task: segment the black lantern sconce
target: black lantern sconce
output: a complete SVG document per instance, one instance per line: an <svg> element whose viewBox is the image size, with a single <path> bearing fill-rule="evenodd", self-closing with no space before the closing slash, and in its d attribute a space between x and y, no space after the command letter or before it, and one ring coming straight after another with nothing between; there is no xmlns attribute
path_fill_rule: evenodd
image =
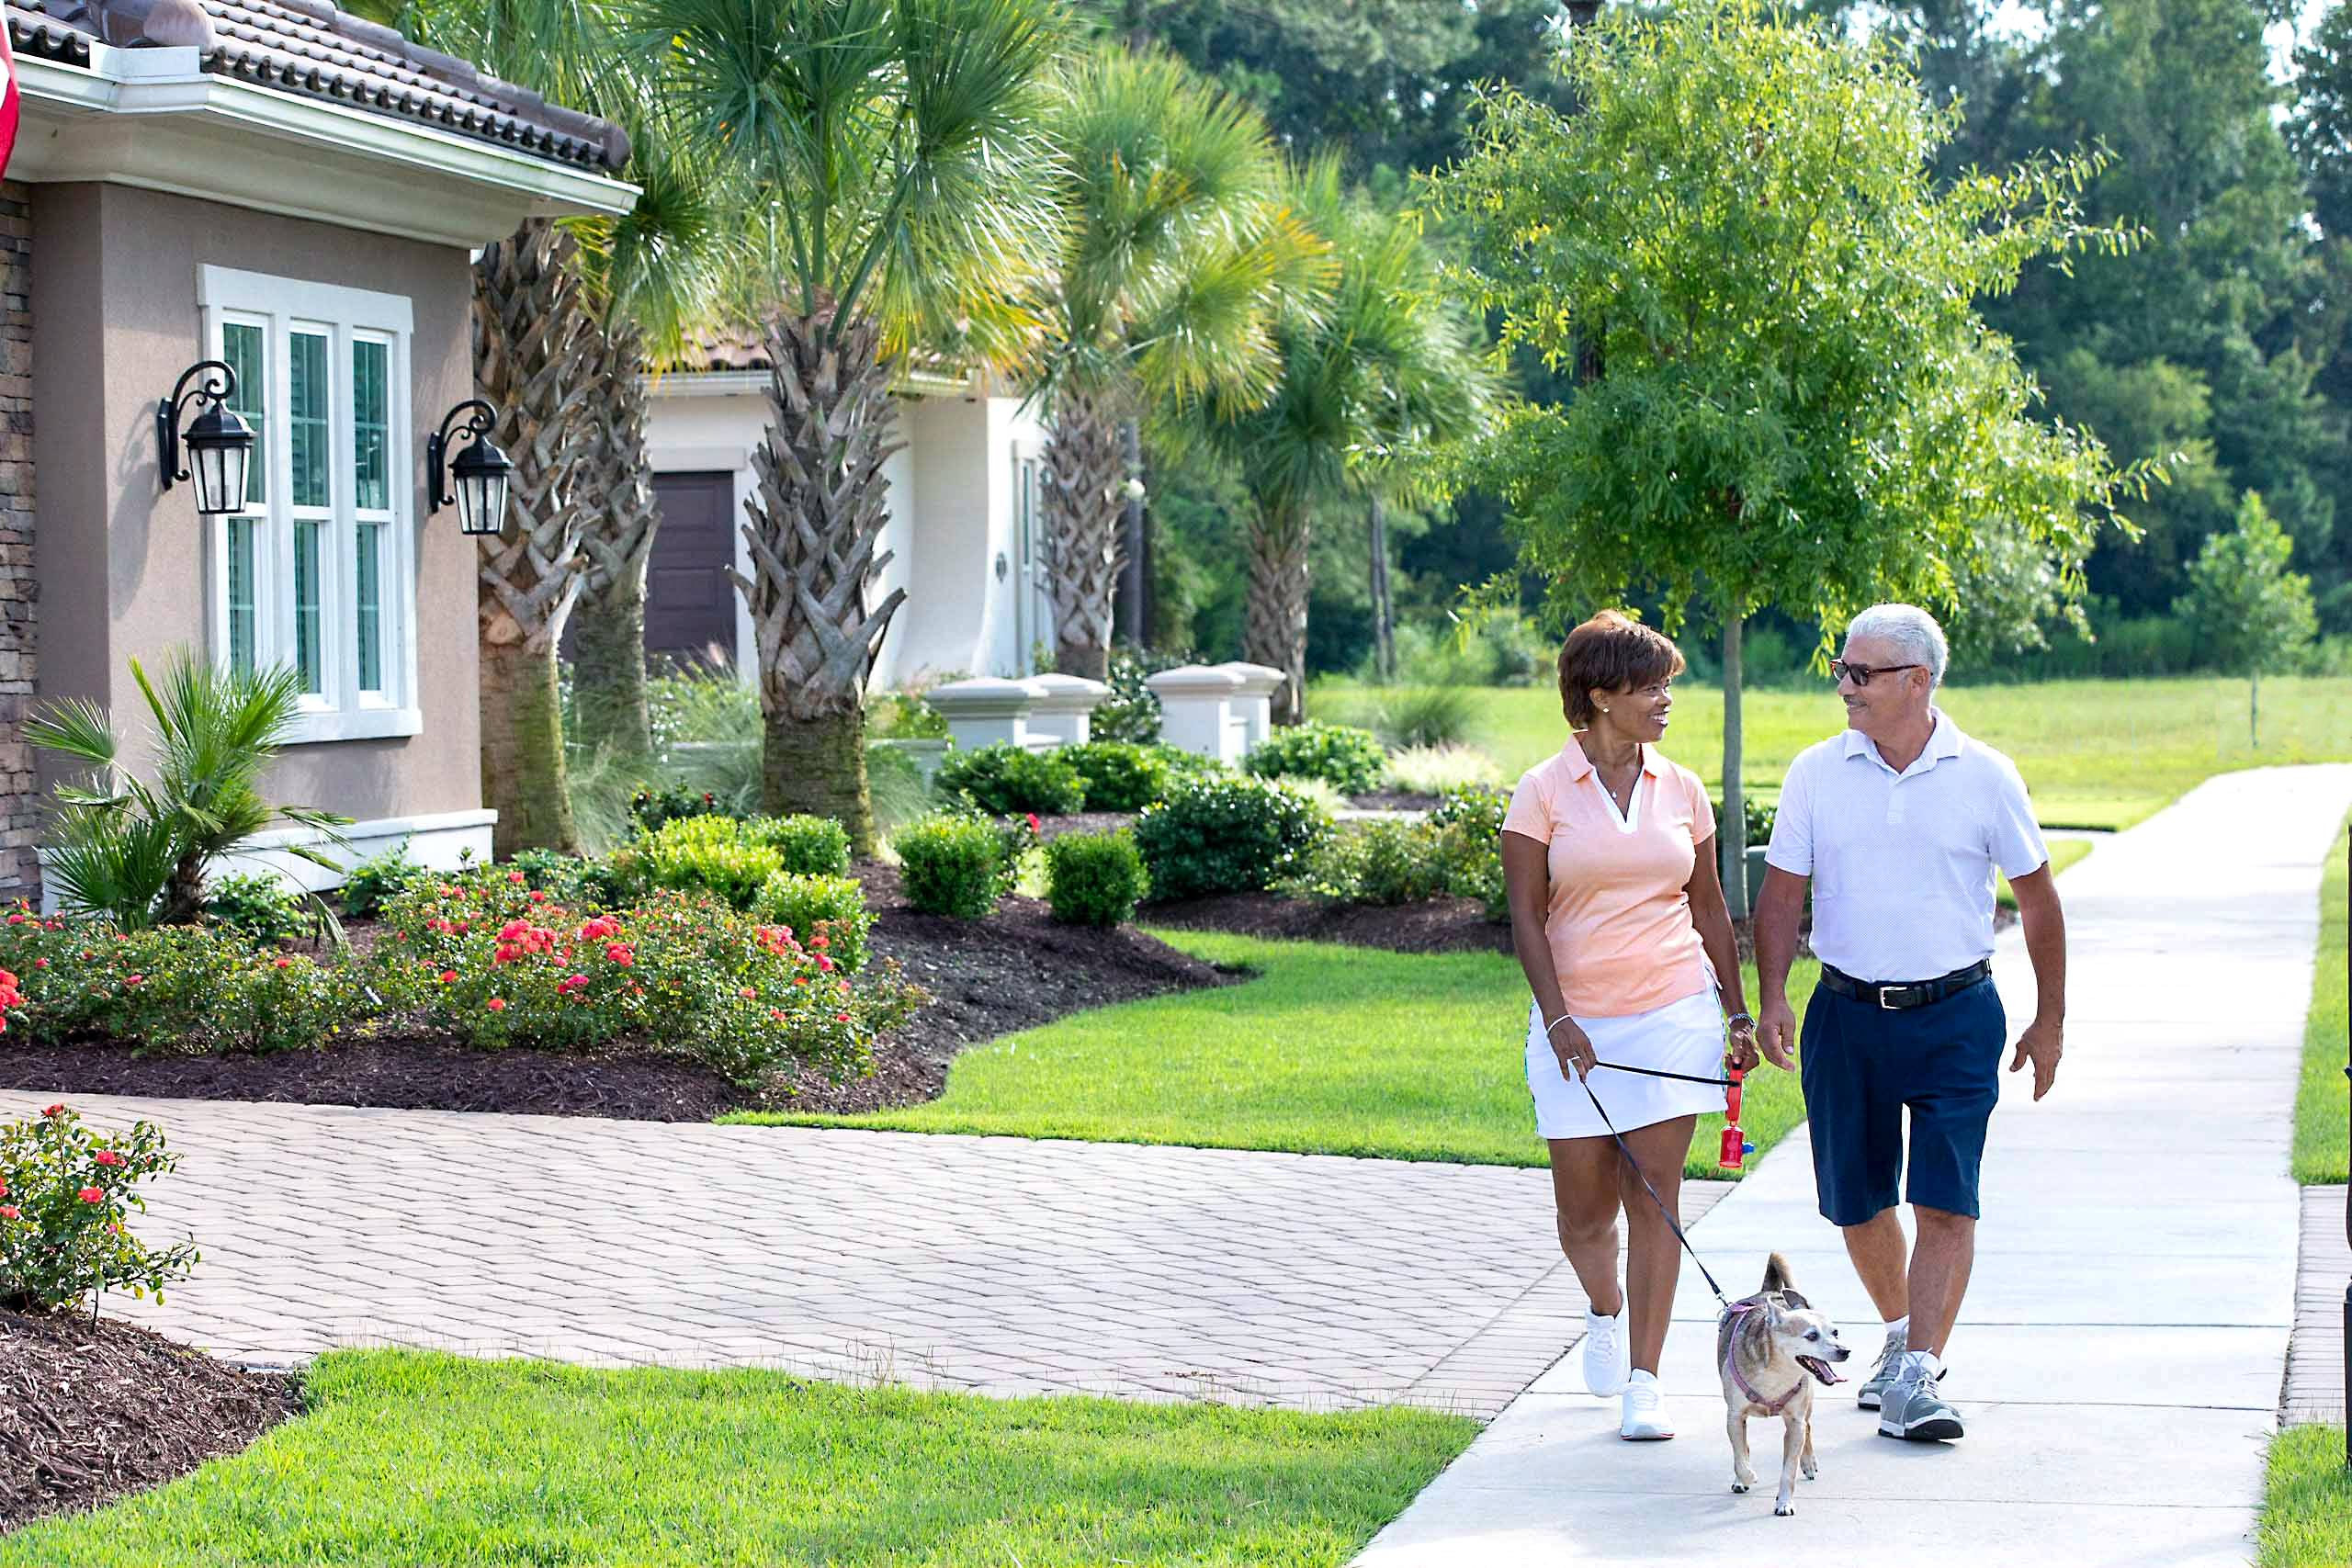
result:
<svg viewBox="0 0 2352 1568"><path fill-rule="evenodd" d="M495 422L495 410L485 400L472 400L453 407L427 445L429 478L428 513L454 504L458 509L460 532L468 536L494 536L503 532L513 463L487 435ZM462 415L468 416L463 433L471 434L472 442L452 460L447 456L452 423Z"/></svg>
<svg viewBox="0 0 2352 1568"><path fill-rule="evenodd" d="M245 506L248 469L256 441L254 432L226 403L237 389L234 370L223 360L206 360L190 367L179 378L171 396L160 405L157 414L161 486L166 491L178 480L193 479L199 514L234 513ZM182 434L178 421L181 408L191 399L206 405ZM187 383L200 375L204 377L193 389ZM186 467L182 466L182 445L186 447ZM202 374L218 370L219 377Z"/></svg>

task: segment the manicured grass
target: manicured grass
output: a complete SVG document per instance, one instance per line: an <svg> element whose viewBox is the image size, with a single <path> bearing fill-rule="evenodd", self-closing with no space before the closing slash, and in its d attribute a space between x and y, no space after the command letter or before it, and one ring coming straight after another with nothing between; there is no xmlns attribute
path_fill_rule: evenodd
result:
<svg viewBox="0 0 2352 1568"><path fill-rule="evenodd" d="M2352 840L2352 818L2330 851L2320 890L2320 930L2297 1105L2293 1163L2294 1179L2301 1184L2346 1183L2352 1153L2347 1147L2346 1062L2347 1019L2346 922L2346 847Z"/></svg>
<svg viewBox="0 0 2352 1568"><path fill-rule="evenodd" d="M2352 760L2352 678L2295 677L2264 682L2262 747L2248 744L2245 682L2219 678L2062 682L2022 686L1948 687L1938 700L1963 728L2014 758L2033 792L2044 825L2120 829L2138 822L2213 773L2256 765ZM1818 691L1751 691L1743 694L1744 784L1770 795L1797 751L1844 727L1843 714L1826 681ZM1547 686L1476 689L1473 740L1496 757L1510 778L1555 751L1566 737L1555 689ZM1721 770L1721 691L1686 681L1677 686L1675 713L1664 750L1713 784ZM1322 682L1310 692L1310 712L1331 715L1362 697L1362 688Z"/></svg>
<svg viewBox="0 0 2352 1568"><path fill-rule="evenodd" d="M2092 840L2062 839L2050 841L2048 845L2050 865L2053 875L2060 874L2089 854L2095 846ZM2014 910L2018 906L2007 876L1996 874L1996 899L2000 907Z"/></svg>
<svg viewBox="0 0 2352 1568"><path fill-rule="evenodd" d="M1073 1397L1005 1400L800 1382L774 1371L591 1371L536 1361L480 1362L437 1354L376 1350L329 1354L305 1372L306 1412L240 1454L95 1515L40 1522L0 1540L0 1565L415 1564L857 1565L1341 1564L1468 1443L1476 1423L1404 1406L1322 1416Z"/></svg>
<svg viewBox="0 0 2352 1568"><path fill-rule="evenodd" d="M2340 1425L2310 1425L2287 1427L2273 1438L2268 1451L2265 1499L2256 1532L2259 1568L2337 1568L2352 1560L2352 1480L2345 1467L2345 1428Z"/></svg>
<svg viewBox="0 0 2352 1568"><path fill-rule="evenodd" d="M1401 954L1331 944L1272 942L1221 933L1162 931L1152 933L1210 962L1259 971L1248 984L1091 1010L963 1053L937 1102L853 1118L754 1113L726 1120L1251 1149L1541 1167L1546 1154L1533 1132L1523 1067L1528 990L1515 961L1497 954ZM1766 1067L1745 1093L1743 1123L1760 1153L1803 1118L1796 1077ZM1688 1172L1714 1177L1721 1117L1702 1118ZM1803 964L1791 989L1800 1004L1812 987L1814 968Z"/></svg>

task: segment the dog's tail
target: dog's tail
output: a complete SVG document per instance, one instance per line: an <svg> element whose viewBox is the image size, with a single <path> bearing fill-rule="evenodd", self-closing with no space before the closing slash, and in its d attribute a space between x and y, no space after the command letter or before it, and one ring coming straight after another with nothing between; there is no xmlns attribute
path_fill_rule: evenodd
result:
<svg viewBox="0 0 2352 1568"><path fill-rule="evenodd" d="M1764 1293L1787 1291L1792 1283L1789 1266L1783 1256L1775 1251L1769 1257L1761 1289Z"/></svg>

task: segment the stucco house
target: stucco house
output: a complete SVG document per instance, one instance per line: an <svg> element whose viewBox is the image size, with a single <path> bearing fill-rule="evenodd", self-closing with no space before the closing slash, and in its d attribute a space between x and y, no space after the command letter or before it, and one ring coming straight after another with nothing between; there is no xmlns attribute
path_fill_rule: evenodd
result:
<svg viewBox="0 0 2352 1568"><path fill-rule="evenodd" d="M34 892L42 766L21 741L22 718L40 699L82 695L141 716L127 663L190 645L228 664L292 663L309 690L300 733L274 773L275 796L348 813L360 853L403 840L429 864L491 846L478 761L476 541L460 535L450 508L429 513L422 467L427 434L474 391L469 332L471 250L512 232L526 216L627 211L627 140L616 130L313 0L40 0L6 7L22 96L20 131L0 200L0 898ZM243 510L199 516L189 484L163 485L156 411L191 364L221 358L238 372L232 406L258 434Z"/></svg>
<svg viewBox="0 0 2352 1568"><path fill-rule="evenodd" d="M888 564L876 575L876 599L903 585L910 597L893 620L874 671L876 683L893 686L927 674L1016 675L1032 672L1036 648L1053 645L1054 626L1044 582L1037 469L1046 434L1035 412L985 376L914 366L899 374L902 450L888 461ZM748 680L753 673L752 620L727 569L750 571L741 533L745 502L757 492L751 460L767 425L769 362L755 334L713 333L696 344L691 368L650 379L648 441L662 516L649 565L647 634L648 654L727 663Z"/></svg>

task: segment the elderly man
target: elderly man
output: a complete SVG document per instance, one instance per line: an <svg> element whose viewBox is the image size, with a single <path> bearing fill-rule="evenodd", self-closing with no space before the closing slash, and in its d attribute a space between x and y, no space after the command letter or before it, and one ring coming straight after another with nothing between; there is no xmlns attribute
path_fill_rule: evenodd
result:
<svg viewBox="0 0 2352 1568"><path fill-rule="evenodd" d="M1942 1360L1973 1267L1980 1164L2007 1025L1991 975L1996 869L2010 876L2037 984L2037 1015L2019 1038L2010 1071L2031 1062L2036 1100L2050 1090L2059 1064L2064 1010L2064 926L2044 846L2019 773L2008 758L1965 735L1932 701L1947 668L1947 642L1933 617L1915 606L1886 604L1855 616L1833 670L1849 728L1802 752L1786 775L1753 928L1762 996L1758 1049L1784 1070L1797 1026L1785 993L1809 878L1821 980L1806 1009L1800 1051L1820 1212L1841 1228L1853 1265L1887 1325L1883 1352L1859 1401L1879 1410L1881 1434L1917 1441L1961 1438L1962 1420L1939 1392ZM1909 1251L1895 1208L1906 1156L1904 1113L1909 1111L1907 1191L1917 1236Z"/></svg>

